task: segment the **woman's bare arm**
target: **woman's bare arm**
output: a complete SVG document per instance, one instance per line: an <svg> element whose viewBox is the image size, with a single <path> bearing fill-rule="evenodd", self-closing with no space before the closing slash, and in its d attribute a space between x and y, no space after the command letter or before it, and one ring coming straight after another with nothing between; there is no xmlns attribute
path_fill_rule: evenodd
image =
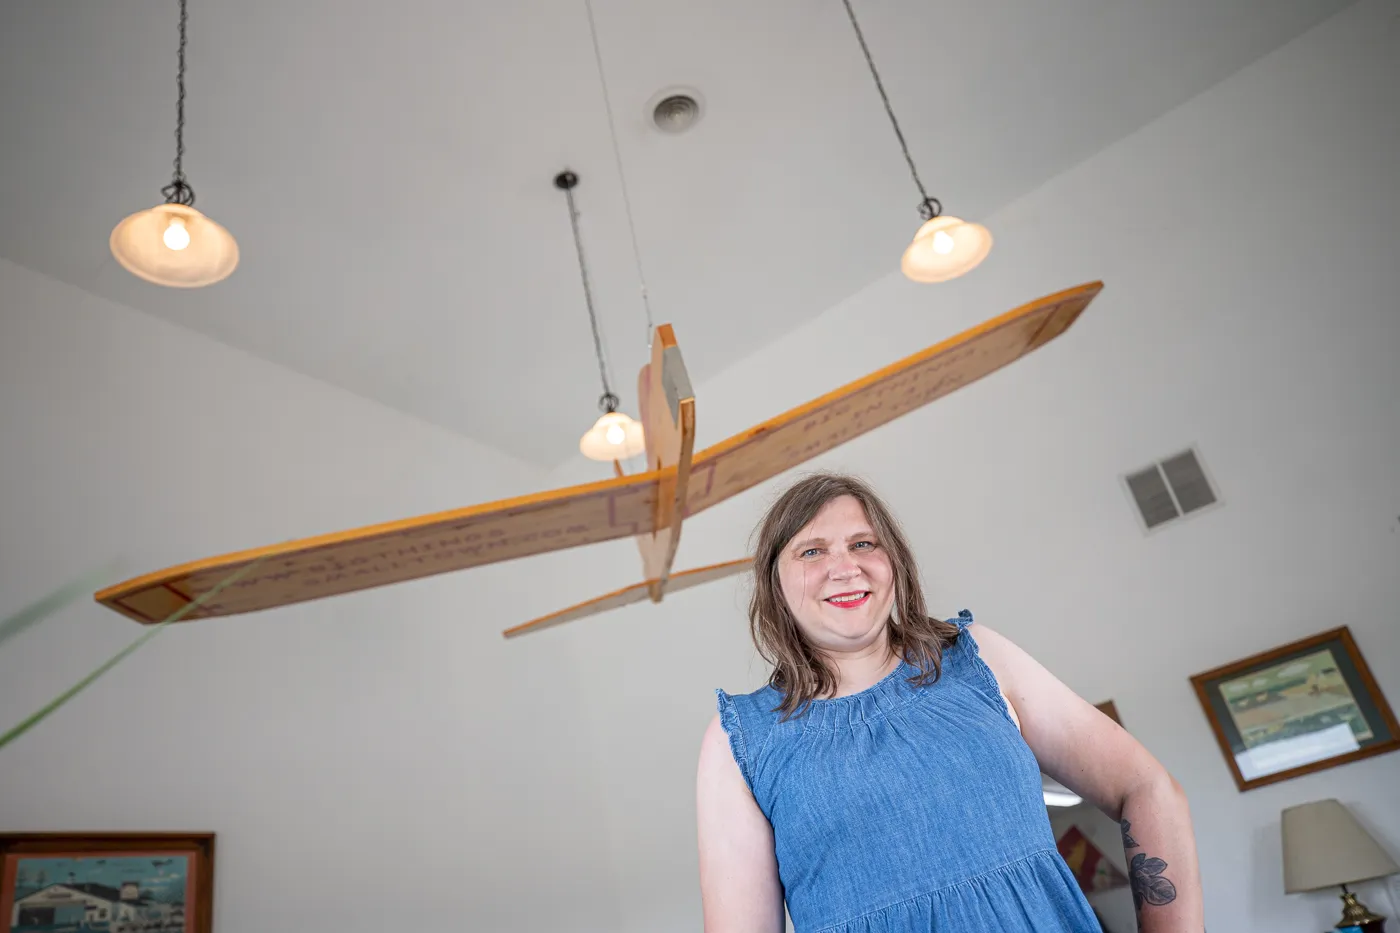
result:
<svg viewBox="0 0 1400 933"><path fill-rule="evenodd" d="M1141 933L1202 933L1204 928L1202 892L1194 834L1187 799L1181 787L1154 756L1123 728L1073 692L1009 639L979 623L967 629L977 640L981 654L1017 715L1023 736L1037 758L1042 771L1092 803L1120 824Z"/></svg>
<svg viewBox="0 0 1400 933"><path fill-rule="evenodd" d="M728 738L717 714L709 725L702 740L697 777L697 807L700 883L705 933L783 933L785 926L784 898L779 876L771 827L754 800L733 757Z"/></svg>

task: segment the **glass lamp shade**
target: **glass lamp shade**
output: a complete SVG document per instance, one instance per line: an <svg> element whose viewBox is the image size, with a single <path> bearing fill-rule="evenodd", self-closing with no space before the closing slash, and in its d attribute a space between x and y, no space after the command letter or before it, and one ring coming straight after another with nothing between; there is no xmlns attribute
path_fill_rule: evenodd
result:
<svg viewBox="0 0 1400 933"><path fill-rule="evenodd" d="M645 451L644 432L640 423L620 412L609 412L601 416L590 430L583 435L580 441L580 451L591 459L601 461L626 460Z"/></svg>
<svg viewBox="0 0 1400 933"><path fill-rule="evenodd" d="M964 221L957 217L942 215L925 222L919 229L903 255L901 268L906 277L917 282L926 283L946 281L964 274L976 267L988 254L992 245L992 236L984 225Z"/></svg>
<svg viewBox="0 0 1400 933"><path fill-rule="evenodd" d="M201 287L220 281L233 272L239 261L238 246L231 234L222 226L191 207L176 203L166 203L131 214L117 224L110 237L109 245L114 258L132 274L155 284L173 287Z"/></svg>

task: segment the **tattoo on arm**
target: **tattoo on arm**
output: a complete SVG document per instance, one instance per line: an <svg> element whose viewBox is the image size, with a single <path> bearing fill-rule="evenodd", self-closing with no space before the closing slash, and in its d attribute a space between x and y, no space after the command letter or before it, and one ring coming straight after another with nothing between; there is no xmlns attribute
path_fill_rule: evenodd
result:
<svg viewBox="0 0 1400 933"><path fill-rule="evenodd" d="M1129 868L1129 873L1136 911L1140 914L1144 905L1162 906L1173 902L1177 895L1175 885L1161 873L1167 868L1167 864L1162 858L1150 857L1140 851L1132 856ZM1141 847L1131 834L1131 822L1126 819L1119 819L1125 849Z"/></svg>

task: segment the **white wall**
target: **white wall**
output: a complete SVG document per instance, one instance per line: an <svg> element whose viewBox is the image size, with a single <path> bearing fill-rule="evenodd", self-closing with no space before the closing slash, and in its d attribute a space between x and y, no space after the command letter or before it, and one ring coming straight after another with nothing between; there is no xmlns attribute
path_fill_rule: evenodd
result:
<svg viewBox="0 0 1400 933"><path fill-rule="evenodd" d="M574 697L579 679L557 644L504 642L500 629L535 614L528 566L500 566L272 612L170 627L0 754L0 827L6 830L216 830L216 928L226 933L472 929L484 931L609 930L616 896L598 851L602 834ZM192 558L531 491L541 474L446 433L0 260L0 615L14 610L78 572L121 558L124 577ZM0 731L14 724L145 631L88 600L0 647Z"/></svg>
<svg viewBox="0 0 1400 933"><path fill-rule="evenodd" d="M1400 150L1400 25L1391 2L1366 0L988 220L998 243L986 265L958 283L919 287L891 275L697 390L700 444L713 441L1031 298L1098 277L1108 287L1075 329L1031 359L841 449L819 462L870 476L912 527L935 610L949 615L964 607L1018 640L1091 702L1113 697L1125 723L1187 786L1199 835L1209 929L1310 933L1337 920L1334 896L1282 894L1278 812L1291 803L1338 796L1400 857L1400 753L1239 794L1188 683L1192 674L1339 624L1349 624L1392 703L1400 707L1400 366L1400 247L1395 153ZM622 929L648 933L699 929L694 847L693 772L700 734L713 711L712 688L747 689L763 679L744 632L742 584L726 582L540 635L540 642L565 641L597 682L589 692L618 882L626 893ZM1117 476L1194 442L1224 490L1225 507L1148 538L1139 532ZM740 555L774 482L687 523L678 567ZM564 604L637 579L633 548L621 546L555 562ZM896 266L909 229L889 232L890 267ZM936 186L951 212L956 210L956 178ZM1374 885L1360 888L1386 914L1392 907ZM565 468L556 480L588 473Z"/></svg>

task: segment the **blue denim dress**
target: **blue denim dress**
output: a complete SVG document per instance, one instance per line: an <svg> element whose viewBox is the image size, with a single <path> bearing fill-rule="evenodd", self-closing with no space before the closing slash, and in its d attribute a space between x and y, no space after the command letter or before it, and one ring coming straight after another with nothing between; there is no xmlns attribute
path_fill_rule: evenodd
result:
<svg viewBox="0 0 1400 933"><path fill-rule="evenodd" d="M1057 849L1044 803L1039 766L1008 713L993 676L966 630L973 616L964 609L956 620L960 635L944 652L941 679L922 688L906 681L917 671L905 663L871 688L849 696L820 700L783 723L773 711L782 698L771 686L740 696L717 691L719 713L741 773L773 830L780 876L793 925L798 933L873 933L1101 931L1094 914Z"/></svg>

